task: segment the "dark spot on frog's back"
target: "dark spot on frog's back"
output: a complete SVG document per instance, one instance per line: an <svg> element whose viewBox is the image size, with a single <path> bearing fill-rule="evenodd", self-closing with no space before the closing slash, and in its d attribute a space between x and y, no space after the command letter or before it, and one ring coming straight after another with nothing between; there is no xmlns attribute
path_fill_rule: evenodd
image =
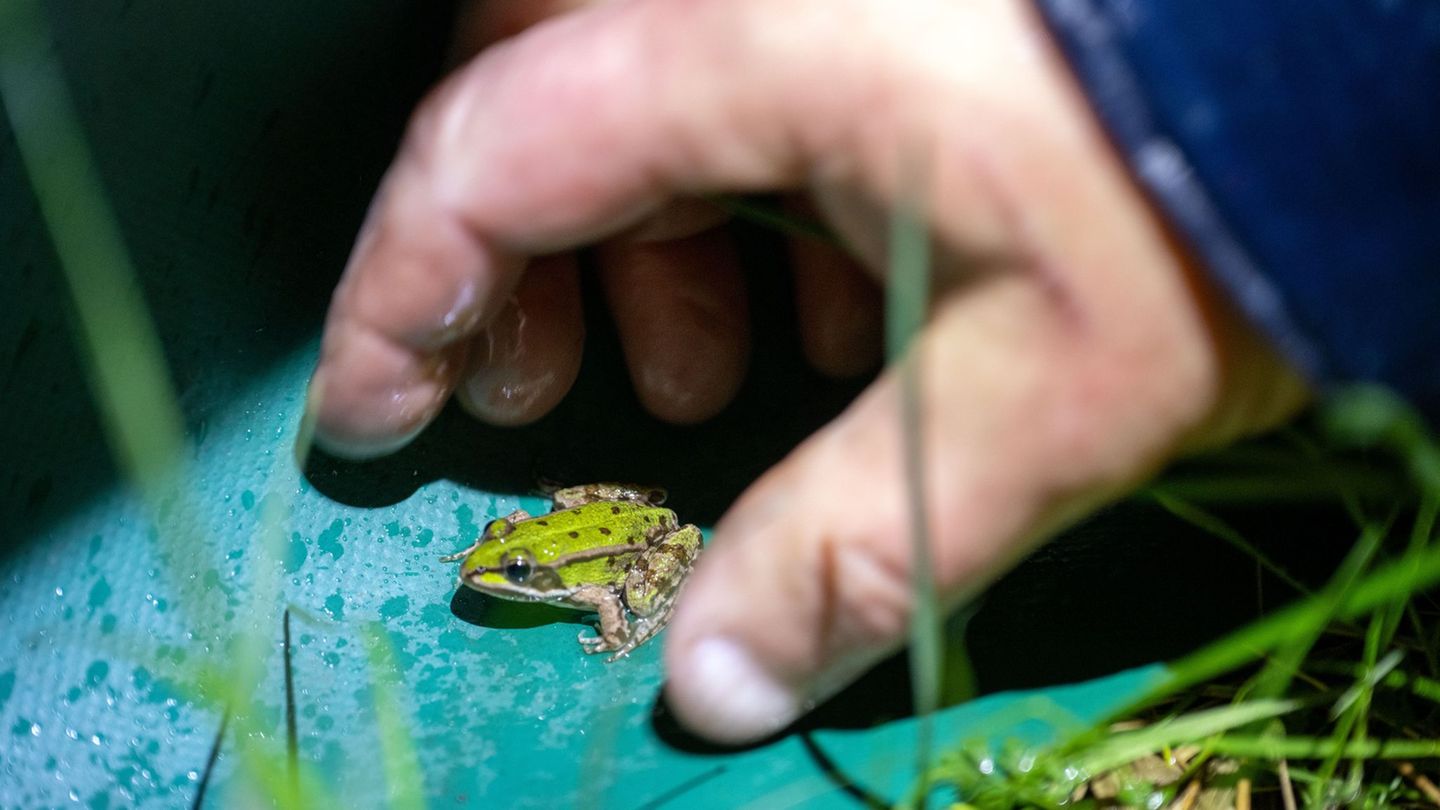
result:
<svg viewBox="0 0 1440 810"><path fill-rule="evenodd" d="M579 531L569 531L568 536L572 538L579 538Z"/></svg>
<svg viewBox="0 0 1440 810"><path fill-rule="evenodd" d="M612 533L610 529L606 527L600 527L599 531L601 535L609 536Z"/></svg>
<svg viewBox="0 0 1440 810"><path fill-rule="evenodd" d="M536 520L536 525L541 526L549 526L548 521L543 519Z"/></svg>
<svg viewBox="0 0 1440 810"><path fill-rule="evenodd" d="M677 561L682 564L689 561L693 556L690 549L677 545L665 545L658 548L669 555Z"/></svg>
<svg viewBox="0 0 1440 810"><path fill-rule="evenodd" d="M611 514L617 515L621 513L621 507L617 505L613 505L611 508Z"/></svg>

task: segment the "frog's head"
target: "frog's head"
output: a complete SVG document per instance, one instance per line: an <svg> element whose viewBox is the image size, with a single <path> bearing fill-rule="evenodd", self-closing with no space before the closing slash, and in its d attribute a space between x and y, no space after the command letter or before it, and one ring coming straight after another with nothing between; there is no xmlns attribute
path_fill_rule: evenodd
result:
<svg viewBox="0 0 1440 810"><path fill-rule="evenodd" d="M564 598L573 589L566 586L556 569L538 561L533 552L522 543L508 543L501 539L491 539L476 548L463 560L460 571L460 580L464 584L483 593L508 599L524 601L551 601Z"/></svg>

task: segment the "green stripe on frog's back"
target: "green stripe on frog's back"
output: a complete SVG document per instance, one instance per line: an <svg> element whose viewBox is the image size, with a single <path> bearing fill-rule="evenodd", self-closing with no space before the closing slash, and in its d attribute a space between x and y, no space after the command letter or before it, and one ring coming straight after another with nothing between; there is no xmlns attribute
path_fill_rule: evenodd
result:
<svg viewBox="0 0 1440 810"><path fill-rule="evenodd" d="M663 530L672 530L678 524L675 515L669 510L645 504L626 502L597 502L516 522L507 530L493 525L486 530L486 539L472 550L463 563L463 570L496 569L505 553L524 549L537 565L549 567L566 564L571 555L596 549L630 545L642 550L648 543L648 539ZM574 560L578 565L590 557L586 555Z"/></svg>
<svg viewBox="0 0 1440 810"><path fill-rule="evenodd" d="M677 525L676 516L670 510L645 504L626 502L596 502L519 522L501 541L512 548L523 542L540 564L565 564L558 558L590 549L627 544L643 544L660 529L674 529Z"/></svg>

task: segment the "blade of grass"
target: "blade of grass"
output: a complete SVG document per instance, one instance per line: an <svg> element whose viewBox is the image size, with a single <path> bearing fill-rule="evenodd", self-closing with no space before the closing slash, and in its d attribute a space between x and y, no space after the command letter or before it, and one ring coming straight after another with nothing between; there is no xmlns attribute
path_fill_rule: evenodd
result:
<svg viewBox="0 0 1440 810"><path fill-rule="evenodd" d="M201 774L191 806L192 810L202 810L208 789L223 743L230 718L230 712L227 708L222 714L221 719L210 749L205 766Z"/></svg>
<svg viewBox="0 0 1440 810"><path fill-rule="evenodd" d="M1375 660L1381 627L1384 622L1379 612L1372 615L1369 629L1366 636L1363 666L1365 675L1341 697L1331 711L1332 718L1339 717L1330 739L1337 744L1335 751L1324 759L1307 793L1308 806L1322 805L1324 796L1339 765L1344 744L1348 739L1360 744L1366 737L1366 719L1375 684L1398 663L1400 657L1397 652L1384 670ZM1362 759L1354 759L1353 764L1356 769L1363 767Z"/></svg>
<svg viewBox="0 0 1440 810"><path fill-rule="evenodd" d="M1313 591L1297 580L1255 546L1247 541L1241 534L1214 514L1163 490L1151 489L1148 493L1152 500L1176 517L1228 543L1255 560L1266 570L1300 594L1308 595Z"/></svg>
<svg viewBox="0 0 1440 810"><path fill-rule="evenodd" d="M184 420L166 368L162 344L154 328L120 230L53 49L41 4L35 0L0 3L0 96L42 216L49 231L74 311L77 339L86 361L90 384L112 451L124 476L135 486L155 519L163 572L172 586L177 607L194 636L225 642L214 612L200 609L202 596L191 591L204 581L197 535L202 525L186 491ZM239 726L251 715L253 688L263 667L271 624L263 619L277 601L279 573L266 564L278 560L280 527L288 511L274 498L262 518L262 558L256 566L252 614L257 619L237 645L239 672L211 682L200 694L234 710ZM257 737L246 733L236 735L244 754ZM196 661L177 680L200 679ZM241 760L253 764L266 759L259 751Z"/></svg>
<svg viewBox="0 0 1440 810"><path fill-rule="evenodd" d="M364 627L364 641L371 675L374 708L381 746L382 766L386 777L388 806L402 810L425 807L419 761L396 697L399 687L393 650L382 626L376 623L370 623Z"/></svg>
<svg viewBox="0 0 1440 810"><path fill-rule="evenodd" d="M1290 626L1287 636L1277 644L1278 648L1255 680L1254 695L1260 698L1276 698L1285 692L1295 672L1299 671L1302 662L1326 626L1336 615L1345 597L1368 568L1378 551L1388 526L1372 524L1365 527L1355 545L1322 591L1309 601L1317 607L1302 616L1297 616Z"/></svg>
<svg viewBox="0 0 1440 810"><path fill-rule="evenodd" d="M1427 546L1431 541L1440 509L1440 499L1433 496L1425 496L1422 501L1412 525L1406 553L1410 556ZM1393 641L1409 602L1401 601L1389 606L1385 613L1385 624L1381 632L1380 647L1389 647Z"/></svg>
<svg viewBox="0 0 1440 810"><path fill-rule="evenodd" d="M292 780L299 791L298 738L294 682L292 661L291 616L288 607L283 614L283 675L285 695L284 709L286 732L286 744L287 758Z"/></svg>
<svg viewBox="0 0 1440 810"><path fill-rule="evenodd" d="M1114 734L1104 741L1080 753L1075 764L1080 770L1092 774L1102 773L1159 751L1166 746L1175 746L1290 713L1302 705L1298 700L1254 699L1239 703L1196 712L1156 723L1139 730Z"/></svg>
<svg viewBox="0 0 1440 810"><path fill-rule="evenodd" d="M0 4L0 102L9 121L24 168L59 261L59 268L75 316L71 321L107 441L122 475L137 491L159 528L159 551L177 609L202 637L215 634L210 612L202 609L203 596L193 593L205 574L194 535L201 529L200 512L187 500L184 422L165 362L162 344L150 318L137 275L84 133L75 104L56 56L44 11L38 0L8 0Z"/></svg>
<svg viewBox="0 0 1440 810"><path fill-rule="evenodd" d="M1247 736L1223 736L1210 742L1217 753L1227 756L1266 759L1317 759L1336 755L1346 758L1405 760L1440 758L1440 739L1411 740L1393 740L1369 739L1362 741L1338 742L1331 738L1319 738L1307 736Z"/></svg>
<svg viewBox="0 0 1440 810"><path fill-rule="evenodd" d="M138 280L83 132L74 103L49 43L48 26L37 0L8 0L0 6L0 93L23 163L59 259L60 268L69 291L92 386L113 449L122 469L155 504L169 496L175 468L183 447L183 423L164 363L161 343L152 326Z"/></svg>
<svg viewBox="0 0 1440 810"><path fill-rule="evenodd" d="M739 196L726 195L707 198L711 203L738 219L749 221L786 235L812 239L837 248L845 249L837 235L821 222L789 213L772 204L767 204Z"/></svg>
<svg viewBox="0 0 1440 810"><path fill-rule="evenodd" d="M924 324L929 301L930 245L926 215L923 161L919 154L902 155L902 193L891 214L886 305L886 359L899 378L904 476L910 525L913 606L909 630L909 656L915 713L917 717L917 773L923 779L931 758L931 715L938 707L943 674L941 619L935 591L926 505L922 426L923 422L919 345L915 339ZM922 784L918 795L923 806L926 787Z"/></svg>
<svg viewBox="0 0 1440 810"><path fill-rule="evenodd" d="M1340 442L1357 446L1384 447L1403 459L1412 477L1426 498L1440 498L1440 447L1436 446L1423 418L1407 403L1395 393L1377 385L1355 385L1332 395L1321 413L1322 423L1332 436Z"/></svg>

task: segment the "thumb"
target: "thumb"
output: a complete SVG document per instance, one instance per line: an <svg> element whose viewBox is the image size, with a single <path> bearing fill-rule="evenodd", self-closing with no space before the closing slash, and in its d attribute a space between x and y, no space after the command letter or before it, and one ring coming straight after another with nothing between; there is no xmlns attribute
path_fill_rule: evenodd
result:
<svg viewBox="0 0 1440 810"><path fill-rule="evenodd" d="M1131 487L1199 434L1214 437L1220 390L1227 374L1207 337L1205 320L1178 273L1154 267L1132 285L1076 285L1062 302L1032 273L1001 273L943 300L918 343L925 498L934 577L943 610L952 609L1016 561L1040 539ZM667 702L689 729L718 740L741 743L775 733L905 642L912 605L910 519L906 507L898 380L891 370L838 419L816 434L752 487L722 520L680 599L666 646ZM1301 400L1296 387L1285 398L1292 408Z"/></svg>

